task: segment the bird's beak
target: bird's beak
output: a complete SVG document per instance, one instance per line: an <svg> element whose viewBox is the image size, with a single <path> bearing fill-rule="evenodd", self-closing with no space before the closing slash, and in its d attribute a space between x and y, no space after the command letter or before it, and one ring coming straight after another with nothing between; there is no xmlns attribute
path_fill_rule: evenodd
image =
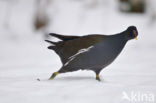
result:
<svg viewBox="0 0 156 103"><path fill-rule="evenodd" d="M137 35L136 30L133 30L133 33L135 37L133 38L136 40L138 40L137 37L136 33Z"/></svg>
<svg viewBox="0 0 156 103"><path fill-rule="evenodd" d="M137 37L137 36L133 38L136 40L138 40Z"/></svg>

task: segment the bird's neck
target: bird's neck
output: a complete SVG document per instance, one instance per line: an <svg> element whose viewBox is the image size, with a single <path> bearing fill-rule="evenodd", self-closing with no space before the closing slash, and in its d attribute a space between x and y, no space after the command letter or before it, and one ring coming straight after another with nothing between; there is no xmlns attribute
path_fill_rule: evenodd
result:
<svg viewBox="0 0 156 103"><path fill-rule="evenodd" d="M126 43L128 41L125 36L127 34L126 31L124 31L122 32L114 35L110 35L113 37L119 39L117 40L121 40Z"/></svg>

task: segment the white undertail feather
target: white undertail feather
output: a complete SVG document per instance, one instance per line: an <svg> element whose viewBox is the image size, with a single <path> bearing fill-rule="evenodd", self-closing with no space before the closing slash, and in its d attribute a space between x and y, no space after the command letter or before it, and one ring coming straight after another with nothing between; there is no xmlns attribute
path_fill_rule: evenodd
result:
<svg viewBox="0 0 156 103"><path fill-rule="evenodd" d="M82 49L80 49L77 53L73 55L68 58L70 60L68 61L63 65L65 66L69 64L69 62L71 62L74 58L75 60L76 56L79 56L77 55L81 54L85 52L88 52L90 49L94 47L95 46L90 46L90 47Z"/></svg>

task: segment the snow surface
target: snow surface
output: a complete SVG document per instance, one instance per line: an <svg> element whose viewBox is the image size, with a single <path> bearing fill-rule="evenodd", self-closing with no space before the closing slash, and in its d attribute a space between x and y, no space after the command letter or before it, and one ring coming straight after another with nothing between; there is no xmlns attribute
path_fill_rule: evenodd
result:
<svg viewBox="0 0 156 103"><path fill-rule="evenodd" d="M50 15L53 16L53 24L49 26L49 31L59 33L74 35L83 35L92 33L111 34L117 33L125 30L128 26L133 25L137 26L139 33L138 40L132 40L128 42L124 49L115 62L103 70L100 75L102 82L95 81L95 74L91 71L80 71L58 75L54 80L48 80L52 73L58 70L61 66L61 62L58 56L54 52L47 49L48 44L42 39L38 32L34 32L31 27L31 23L34 9L33 0L15 0L19 2L12 6L12 16L10 20L11 24L10 28L3 27L5 11L7 2L3 1L0 1L0 13L1 11L0 20L0 48L0 103L11 103L9 102L18 103L131 103L127 100L122 100L123 92L129 93L132 92L151 93L156 96L156 41L155 42L156 25L150 26L148 14L123 14L118 12L115 0L100 0L94 5L89 0L85 0L85 4L82 0L53 0L53 3L49 9ZM150 102L142 101L133 103L153 103L156 101L156 97L154 102ZM41 79L41 81L37 81L37 77Z"/></svg>

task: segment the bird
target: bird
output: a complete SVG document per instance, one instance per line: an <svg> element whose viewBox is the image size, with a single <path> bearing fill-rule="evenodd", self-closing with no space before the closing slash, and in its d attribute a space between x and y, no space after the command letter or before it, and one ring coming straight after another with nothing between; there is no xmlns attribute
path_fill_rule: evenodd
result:
<svg viewBox="0 0 156 103"><path fill-rule="evenodd" d="M109 65L116 59L123 49L128 41L134 39L136 39L137 41L138 32L137 28L134 26L129 26L127 29L119 33L110 35L96 34L92 34L81 36L61 35L62 34L53 33L49 33L50 36L60 39L60 41L56 42L48 40L44 40L52 45L48 46L48 49L55 51L56 54L59 55L60 59L62 63L62 67L57 71L53 73L49 79L49 80L53 80L57 75L62 73L71 72L79 70L89 70L94 71L94 72L96 75L96 80L101 81L100 77L99 75L102 70Z"/></svg>

